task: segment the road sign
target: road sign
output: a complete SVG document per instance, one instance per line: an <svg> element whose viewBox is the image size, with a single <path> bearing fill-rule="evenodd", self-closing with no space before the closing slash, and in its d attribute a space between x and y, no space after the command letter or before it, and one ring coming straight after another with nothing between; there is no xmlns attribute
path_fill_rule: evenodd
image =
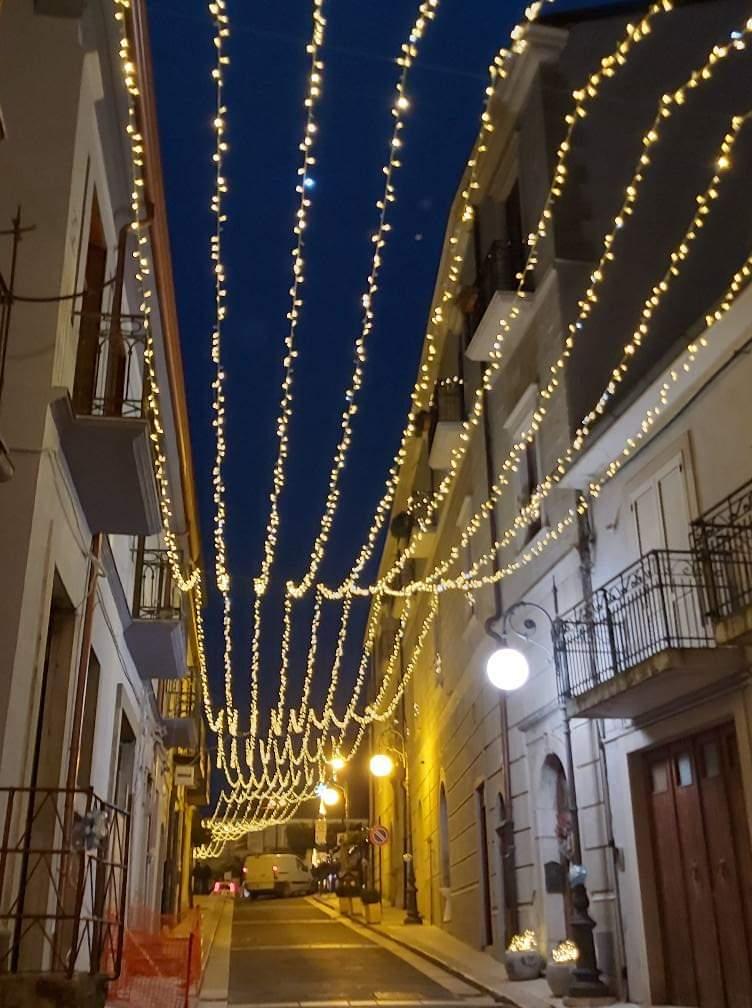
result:
<svg viewBox="0 0 752 1008"><path fill-rule="evenodd" d="M369 830L369 838L371 843L377 847L382 847L388 843L390 836L388 828L380 824L372 826Z"/></svg>

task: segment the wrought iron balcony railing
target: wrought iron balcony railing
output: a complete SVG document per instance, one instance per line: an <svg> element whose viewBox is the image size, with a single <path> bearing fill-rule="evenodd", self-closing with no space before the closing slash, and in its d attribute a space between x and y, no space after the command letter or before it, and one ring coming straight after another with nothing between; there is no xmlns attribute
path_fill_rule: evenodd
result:
<svg viewBox="0 0 752 1008"><path fill-rule="evenodd" d="M752 480L710 509L691 525L691 536L697 564L703 575L704 607L709 616L716 621L732 616L752 603Z"/></svg>
<svg viewBox="0 0 752 1008"><path fill-rule="evenodd" d="M519 282L516 275L524 269L525 259L525 250L507 241L499 239L494 241L478 269L475 284L477 294L472 313L472 326L474 330L480 322L494 295L498 291L512 292L518 290ZM522 289L529 292L533 290L533 276L529 271L525 278Z"/></svg>
<svg viewBox="0 0 752 1008"><path fill-rule="evenodd" d="M90 315L82 313L73 395L73 405L76 415L112 417L142 418L144 414L144 353L146 336L143 315L113 315L101 314Z"/></svg>
<svg viewBox="0 0 752 1008"><path fill-rule="evenodd" d="M706 617L700 569L691 551L655 550L645 555L555 622L555 634L560 693L566 697L577 697L664 651L676 649L713 647L715 643L712 629Z"/></svg>
<svg viewBox="0 0 752 1008"><path fill-rule="evenodd" d="M163 691L161 708L163 717L173 719L199 717L195 679L192 674L181 679L175 680L165 680L162 685Z"/></svg>
<svg viewBox="0 0 752 1008"><path fill-rule="evenodd" d="M180 592L173 579L167 550L160 548L147 548L142 538L135 551L135 569L134 596L132 612L134 619L147 620L179 620L181 615Z"/></svg>

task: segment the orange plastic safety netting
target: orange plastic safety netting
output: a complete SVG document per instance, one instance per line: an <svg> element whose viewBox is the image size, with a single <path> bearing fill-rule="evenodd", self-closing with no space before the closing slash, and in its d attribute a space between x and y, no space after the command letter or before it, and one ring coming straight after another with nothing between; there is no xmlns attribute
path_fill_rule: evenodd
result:
<svg viewBox="0 0 752 1008"><path fill-rule="evenodd" d="M177 918L155 915L145 910L129 911L125 932L121 971L118 979L109 984L107 1005L116 1008L131 1006L139 1008L188 1008L197 995L201 966L201 919L199 909L194 909Z"/></svg>

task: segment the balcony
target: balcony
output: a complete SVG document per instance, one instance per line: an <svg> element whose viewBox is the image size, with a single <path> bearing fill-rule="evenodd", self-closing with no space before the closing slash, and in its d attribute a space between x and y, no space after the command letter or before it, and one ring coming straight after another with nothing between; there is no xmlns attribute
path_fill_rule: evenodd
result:
<svg viewBox="0 0 752 1008"><path fill-rule="evenodd" d="M466 353L470 359L478 361L489 361L492 347L499 333L502 319L506 319L513 307L517 305L518 312L513 319L508 320L510 327L504 338L505 352L511 353L520 341L535 309L534 301L531 297L532 287L532 276L527 274L522 290L527 295L524 299L517 296L519 282L516 275L524 269L524 253L504 241L498 240L493 243L478 271L475 284L475 300L468 320L472 335Z"/></svg>
<svg viewBox="0 0 752 1008"><path fill-rule="evenodd" d="M160 527L159 503L152 465L149 432L143 401L143 356L145 337L141 316L82 316L72 398L66 390L60 390L51 407L63 450L91 532L131 535L153 535Z"/></svg>
<svg viewBox="0 0 752 1008"><path fill-rule="evenodd" d="M438 384L434 396L434 408L429 435L429 448L428 465L433 470L445 470L449 468L452 452L459 446L465 414L463 385L455 384L443 386Z"/></svg>
<svg viewBox="0 0 752 1008"><path fill-rule="evenodd" d="M125 639L143 680L181 679L187 675L186 648L180 602L180 593L173 581L167 550L147 548L142 539L135 551L135 582L131 622L125 631Z"/></svg>
<svg viewBox="0 0 752 1008"><path fill-rule="evenodd" d="M711 624L706 615L701 569L690 551L655 550L645 555L555 622L555 643L560 690L573 717L638 718L714 689L721 683L742 675L743 665L739 648L717 647Z"/></svg>
<svg viewBox="0 0 752 1008"><path fill-rule="evenodd" d="M162 723L166 748L187 751L192 755L199 747L199 714L193 676L187 676L181 680L168 680L163 685L161 709L163 714Z"/></svg>
<svg viewBox="0 0 752 1008"><path fill-rule="evenodd" d="M692 542L697 564L703 573L703 592L705 609L712 623L716 642L720 644L749 644L752 640L752 480L710 509L691 525Z"/></svg>

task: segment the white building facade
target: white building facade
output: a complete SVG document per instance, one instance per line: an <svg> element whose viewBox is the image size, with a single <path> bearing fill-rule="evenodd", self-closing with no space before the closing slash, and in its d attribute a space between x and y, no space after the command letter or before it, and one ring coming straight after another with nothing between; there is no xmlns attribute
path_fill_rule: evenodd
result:
<svg viewBox="0 0 752 1008"><path fill-rule="evenodd" d="M131 220L132 162L126 129L128 111L113 4L19 1L0 9L2 139L0 143L0 267L4 283L0 414L5 480L0 483L2 582L0 601L0 785L11 830L32 799L37 809L51 790L52 819L64 830L86 809L85 791L92 788L97 801L130 813L130 843L126 900L128 907L174 913L189 902L193 808L207 799L208 773L198 685L198 658L190 596L181 594L171 574L153 460L155 444L144 355L147 333L134 266L139 257L148 265L154 289L150 320L164 434L158 444L166 459L166 481L184 570L199 562L199 541L183 384L143 5L130 5L127 19L139 88L137 111L144 137L146 203L153 209L138 246ZM4 875L5 929L12 928L19 865L12 863ZM51 820L38 827L55 846L55 825ZM29 788L10 809L7 789Z"/></svg>
<svg viewBox="0 0 752 1008"><path fill-rule="evenodd" d="M743 82L749 76L744 8L724 1L646 15L636 4L630 20L625 13L547 16L527 31L525 51L498 85L491 107L494 128L473 199L474 221L459 243L447 244L437 287L437 304L454 254L464 256L461 280L437 327L441 350L432 360L433 414L408 449L381 572L410 547L404 581L427 576L459 544L451 576L472 568L494 580L468 595L453 588L442 593L422 650L415 645L431 603L425 592L412 604L398 661L410 679L397 713L409 760L411 831L420 910L426 918L500 959L513 933L532 928L543 953L571 934L571 891L567 879L579 832L599 966L613 991L640 1004L731 1006L750 1004L752 921L752 694L747 657L752 459L748 435L752 293L747 286L752 221L744 191L751 145L742 124L726 159L720 144L734 117L746 115ZM373 814L393 830L382 882L394 900L402 901L405 803L399 777L374 787ZM631 47L593 86L596 93L570 134L562 194L546 204L556 157L577 92L626 37ZM502 694L486 681L485 663L501 630L528 658L531 678L516 692ZM462 425L501 345L501 358L451 491L434 515L425 507L461 442ZM397 601L383 621L374 659L374 689L384 680L406 603ZM548 205L551 214L517 298L531 235ZM498 493L469 542L459 537L496 485ZM663 95L673 95L696 70L701 82L686 86L653 128ZM458 194L446 235L452 235L463 204ZM703 70L714 43L729 50ZM601 263L603 237L615 229L608 257ZM693 227L703 194L711 210ZM377 727L371 744L377 751L386 741ZM584 437L580 425L601 400Z"/></svg>

